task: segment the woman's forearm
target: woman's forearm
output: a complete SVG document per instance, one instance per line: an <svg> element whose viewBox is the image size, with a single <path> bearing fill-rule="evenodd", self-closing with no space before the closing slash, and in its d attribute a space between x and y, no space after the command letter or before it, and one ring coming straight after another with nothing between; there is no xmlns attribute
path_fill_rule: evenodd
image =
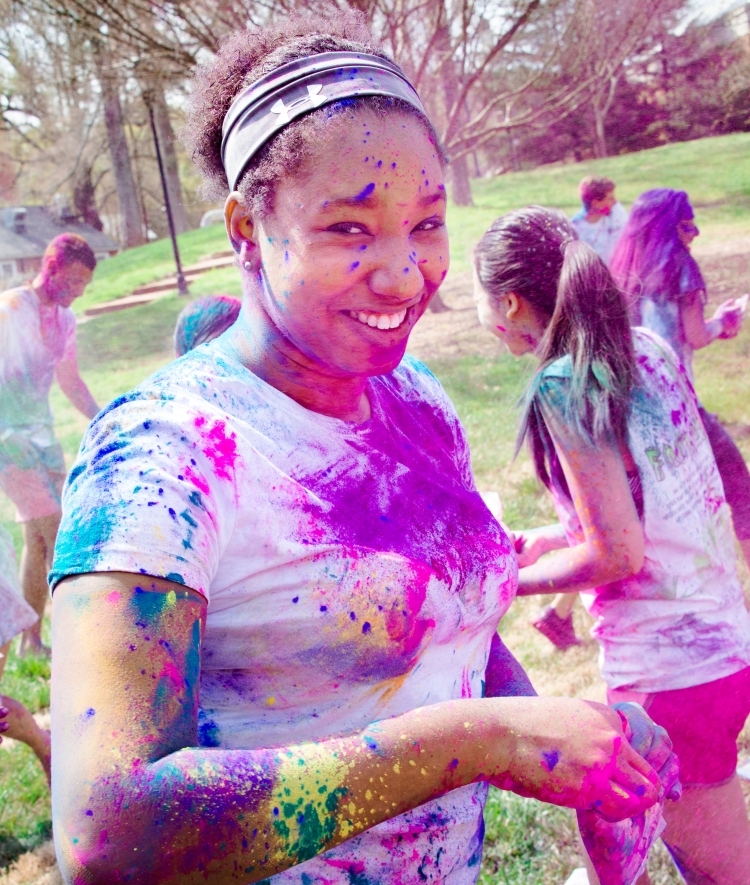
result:
<svg viewBox="0 0 750 885"><path fill-rule="evenodd" d="M518 596L587 591L628 577L640 569L640 563L633 562L629 550L600 549L601 545L591 541L560 550L529 566L519 570Z"/></svg>
<svg viewBox="0 0 750 885"><path fill-rule="evenodd" d="M255 882L302 862L383 821L418 806L440 794L483 777L502 776L498 763L499 701L479 700L448 702L410 712L372 726L358 735L274 750L181 749L146 766L115 766L91 783L82 783L56 807L55 830L62 866L72 881L162 883L204 883L207 873L215 883L244 882Z"/></svg>

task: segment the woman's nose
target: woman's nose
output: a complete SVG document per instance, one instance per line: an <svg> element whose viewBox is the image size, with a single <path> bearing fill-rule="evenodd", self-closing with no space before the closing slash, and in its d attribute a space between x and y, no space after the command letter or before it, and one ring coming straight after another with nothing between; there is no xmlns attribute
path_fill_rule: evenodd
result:
<svg viewBox="0 0 750 885"><path fill-rule="evenodd" d="M374 268L370 276L370 288L377 294L401 301L406 301L415 297L423 290L424 278L418 266L417 253L413 248L391 240L390 243L384 243L382 249L376 259Z"/></svg>

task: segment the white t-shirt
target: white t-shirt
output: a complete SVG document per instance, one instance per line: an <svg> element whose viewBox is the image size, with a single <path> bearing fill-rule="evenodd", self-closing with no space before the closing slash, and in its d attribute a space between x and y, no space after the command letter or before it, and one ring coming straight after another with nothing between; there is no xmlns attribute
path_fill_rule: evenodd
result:
<svg viewBox="0 0 750 885"><path fill-rule="evenodd" d="M640 476L643 495L644 566L637 575L581 595L585 605L596 620L592 632L599 643L602 675L609 687L649 693L691 687L728 676L750 665L750 621L736 569L736 555L730 517L714 457L699 414L696 397L685 370L665 341L646 329L633 329L639 380L633 392L628 428L628 444ZM560 396L571 375L570 357L564 357L545 369L540 392L546 408L559 409ZM583 541L581 526L569 497L559 488L552 487L556 508L572 546Z"/></svg>
<svg viewBox="0 0 750 885"><path fill-rule="evenodd" d="M0 646L11 640L14 636L33 625L38 619L36 613L25 601L21 593L21 588L18 580L17 565L12 540L4 528L0 525Z"/></svg>
<svg viewBox="0 0 750 885"><path fill-rule="evenodd" d="M584 209L570 220L580 240L590 245L607 265L610 261L628 218L628 213L619 201L614 204L609 215L601 217L597 222L590 222L586 220L586 213Z"/></svg>
<svg viewBox="0 0 750 885"><path fill-rule="evenodd" d="M407 356L394 372L368 381L372 419L356 425L309 411L243 368L220 338L178 360L111 405L91 424L66 490L52 582L68 574L119 570L168 578L193 588L207 597L208 611L201 665L199 731L202 745L235 748L274 747L360 730L372 722L444 700L481 696L490 642L515 593L518 566L508 540L474 488L466 439L452 406L436 379L419 363ZM468 785L374 828L272 879L280 885L350 885L355 869L361 881L416 885L424 881L473 884L478 876L486 786Z"/></svg>
<svg viewBox="0 0 750 885"><path fill-rule="evenodd" d="M72 310L55 305L42 305L31 287L22 287L0 293L0 460L2 456L2 442L13 433L20 433L40 448L54 445L53 418L49 404L49 394L57 365L61 360L75 358L76 340L75 336L76 320Z"/></svg>

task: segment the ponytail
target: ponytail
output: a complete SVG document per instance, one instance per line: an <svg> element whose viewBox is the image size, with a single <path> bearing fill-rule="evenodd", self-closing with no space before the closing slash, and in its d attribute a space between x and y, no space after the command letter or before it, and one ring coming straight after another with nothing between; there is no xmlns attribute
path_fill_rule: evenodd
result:
<svg viewBox="0 0 750 885"><path fill-rule="evenodd" d="M630 397L637 373L628 313L621 293L604 263L589 246L577 240L569 222L560 213L534 206L507 214L494 222L475 251L475 266L479 282L493 301L512 291L526 300L546 329L537 351L541 363L524 396L522 421L516 452L528 437L538 475L547 486L550 481L546 463L552 459L554 452L536 404L545 368L566 355L571 359L571 379L563 404L563 418L576 434L590 442L626 439Z"/></svg>

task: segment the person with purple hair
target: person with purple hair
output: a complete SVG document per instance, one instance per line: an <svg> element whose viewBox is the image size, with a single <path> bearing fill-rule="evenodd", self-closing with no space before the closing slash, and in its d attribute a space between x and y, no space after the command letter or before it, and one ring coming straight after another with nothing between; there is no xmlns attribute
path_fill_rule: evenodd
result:
<svg viewBox="0 0 750 885"><path fill-rule="evenodd" d="M634 325L641 325L654 331L669 343L693 380L692 353L720 339L733 338L740 332L743 316L742 306L735 298L722 303L707 321L704 314L707 301L706 284L699 267L690 251L690 245L699 232L687 193L665 188L650 190L640 195L632 206L630 217L612 258L611 272L629 301ZM700 414L714 453L732 515L735 532L746 560L750 563L750 473L741 453L717 417L701 407Z"/></svg>

